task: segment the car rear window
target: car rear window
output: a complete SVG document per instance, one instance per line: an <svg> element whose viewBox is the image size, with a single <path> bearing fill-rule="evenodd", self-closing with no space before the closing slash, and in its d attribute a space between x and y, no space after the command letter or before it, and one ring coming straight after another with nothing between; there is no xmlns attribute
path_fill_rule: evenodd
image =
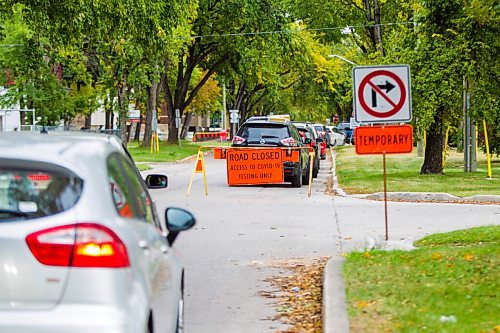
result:
<svg viewBox="0 0 500 333"><path fill-rule="evenodd" d="M301 132L305 134L306 138L312 139L311 134L307 129L303 128L297 128L299 132Z"/></svg>
<svg viewBox="0 0 500 333"><path fill-rule="evenodd" d="M69 173L53 172L44 170L30 169L17 170L13 168L0 168L0 222L29 219L43 217L53 215L67 210L74 206L80 197L83 186L83 181L79 178Z"/></svg>
<svg viewBox="0 0 500 333"><path fill-rule="evenodd" d="M239 136L246 139L248 143L259 142L262 138L267 142L274 142L278 143L282 139L290 137L290 135L287 126L271 124L248 124L243 126L238 133L238 137Z"/></svg>

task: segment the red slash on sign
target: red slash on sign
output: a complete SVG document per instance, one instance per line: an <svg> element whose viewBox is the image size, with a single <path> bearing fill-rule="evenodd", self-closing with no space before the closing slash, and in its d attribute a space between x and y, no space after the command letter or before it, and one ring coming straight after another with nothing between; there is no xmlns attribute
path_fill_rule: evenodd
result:
<svg viewBox="0 0 500 333"><path fill-rule="evenodd" d="M358 94L360 103L365 112L377 118L386 118L392 116L401 110L406 100L406 90L403 82L395 73L385 70L378 70L372 72L364 77L359 86ZM379 96L389 104L389 106L385 108L377 108L378 104L377 101ZM365 95L365 90L371 88L371 105L368 105ZM390 97L388 93L394 88L396 88L399 92L399 97ZM385 84L375 84L374 82L377 78L385 80Z"/></svg>
<svg viewBox="0 0 500 333"><path fill-rule="evenodd" d="M357 127L354 132L356 145L355 146L357 154L380 154L403 153L408 153L412 152L413 146L413 130L411 125L400 125L398 126L365 126Z"/></svg>

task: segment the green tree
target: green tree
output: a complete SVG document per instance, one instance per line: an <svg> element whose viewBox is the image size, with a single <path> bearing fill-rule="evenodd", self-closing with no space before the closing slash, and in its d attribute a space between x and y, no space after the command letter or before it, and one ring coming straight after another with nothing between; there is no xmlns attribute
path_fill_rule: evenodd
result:
<svg viewBox="0 0 500 333"><path fill-rule="evenodd" d="M57 79L54 73L54 63L50 53L48 41L31 29L25 18L25 5L14 5L8 18L4 19L1 26L0 53L0 84L9 84L9 88L0 102L4 106L10 107L19 103L23 107L34 108L41 119L39 124L46 125L57 125L60 119L64 118L69 102L67 94L61 81ZM24 123L24 115L22 114L20 123Z"/></svg>
<svg viewBox="0 0 500 333"><path fill-rule="evenodd" d="M420 173L443 173L442 158L444 134L448 125L458 125L462 117L462 105L463 81L465 77L471 78L474 91L471 103L474 107L476 117L493 117L498 111L498 75L491 76L483 75L488 67L498 74L498 65L490 55L498 54L498 42L491 38L498 29L498 22L494 22L493 16L470 15L478 11L479 1L468 3L458 0L450 1L441 0L429 2L416 0L412 5L410 13L418 23L392 35L393 40L391 58L401 60L410 64L412 71L412 86L414 115L417 127L427 132L427 141L424 161ZM485 28L483 20L491 25ZM490 6L485 7L489 9L494 9Z"/></svg>
<svg viewBox="0 0 500 333"><path fill-rule="evenodd" d="M170 79L165 81L163 88L168 114L170 118L168 142L177 142L177 130L175 126L175 110L178 109L182 115L187 106L191 103L198 92L211 76L222 69L223 65L230 61L238 62L237 58L245 56L245 52L253 40L260 40L258 33L267 31L282 30L288 19L283 11L279 0L251 1L219 0L221 1L204 1L200 2L197 16L192 25L193 37L185 42L185 46L180 53L177 59L170 59L165 62L165 67ZM196 84L190 86L194 71L198 68L202 69L205 74Z"/></svg>

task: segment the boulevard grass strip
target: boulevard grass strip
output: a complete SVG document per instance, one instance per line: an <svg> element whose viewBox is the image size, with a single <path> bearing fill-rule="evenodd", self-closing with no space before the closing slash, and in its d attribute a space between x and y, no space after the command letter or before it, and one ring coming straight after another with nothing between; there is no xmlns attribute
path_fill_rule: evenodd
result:
<svg viewBox="0 0 500 333"><path fill-rule="evenodd" d="M350 253L344 264L344 276L347 293L351 332L438 332L483 333L500 331L500 305L498 301L500 294L500 226L488 226L429 236L416 242L417 249L411 252L395 251L389 252L379 251Z"/></svg>
<svg viewBox="0 0 500 333"><path fill-rule="evenodd" d="M487 179L487 172L486 157L479 153L477 173L463 173L463 154L458 153L454 150L449 151L443 175L420 175L420 169L425 158L417 156L415 149L411 154L396 154L386 155L387 175L387 192L440 192L462 197L484 194L500 195L500 157L492 157L492 179ZM340 188L349 194L365 194L383 192L383 164L381 155L357 155L353 146L335 147L336 155L336 171Z"/></svg>
<svg viewBox="0 0 500 333"><path fill-rule="evenodd" d="M181 147L175 144L168 144L164 142L160 142L160 153L151 153L150 147L142 147L140 143L134 142L130 142L127 147L135 162L150 162L154 163L165 162L173 162L178 161L190 156L196 155L200 146L186 141L181 143ZM141 166L143 168L145 167Z"/></svg>

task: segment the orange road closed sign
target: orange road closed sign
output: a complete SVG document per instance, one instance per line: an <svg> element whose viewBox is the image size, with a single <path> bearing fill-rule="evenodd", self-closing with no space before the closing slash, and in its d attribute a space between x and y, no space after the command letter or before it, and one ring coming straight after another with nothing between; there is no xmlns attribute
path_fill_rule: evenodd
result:
<svg viewBox="0 0 500 333"><path fill-rule="evenodd" d="M368 126L356 127L354 132L356 153L361 154L380 154L403 153L408 153L412 152L413 146L413 130L411 125L395 125L393 126Z"/></svg>
<svg viewBox="0 0 500 333"><path fill-rule="evenodd" d="M226 157L227 167L228 185L246 185L257 184L280 183L284 182L282 154L281 149L232 149L228 148Z"/></svg>

